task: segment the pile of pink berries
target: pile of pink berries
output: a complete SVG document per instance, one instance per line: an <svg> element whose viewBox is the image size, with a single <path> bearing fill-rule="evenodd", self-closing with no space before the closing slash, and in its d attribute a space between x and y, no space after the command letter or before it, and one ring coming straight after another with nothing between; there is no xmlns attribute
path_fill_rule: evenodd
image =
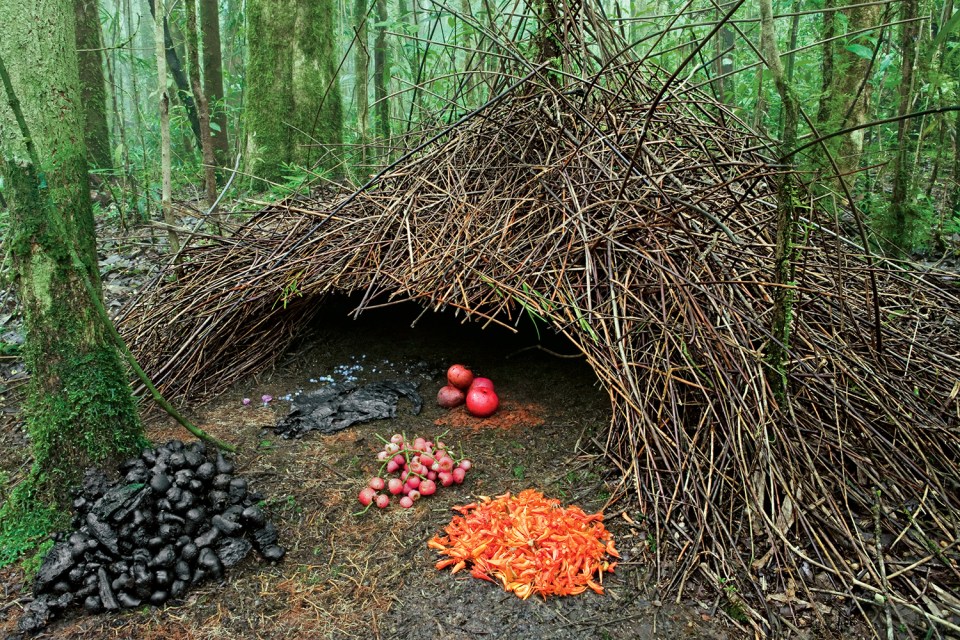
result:
<svg viewBox="0 0 960 640"><path fill-rule="evenodd" d="M470 460L464 458L457 461L442 441L433 442L417 436L412 443L407 442L403 434L394 434L377 455L381 465L378 475L370 479L367 487L360 491L358 498L360 503L367 508L374 504L381 509L389 505L392 497L399 496L399 505L404 508L411 508L420 497L433 495L439 488L462 483L472 464Z"/></svg>

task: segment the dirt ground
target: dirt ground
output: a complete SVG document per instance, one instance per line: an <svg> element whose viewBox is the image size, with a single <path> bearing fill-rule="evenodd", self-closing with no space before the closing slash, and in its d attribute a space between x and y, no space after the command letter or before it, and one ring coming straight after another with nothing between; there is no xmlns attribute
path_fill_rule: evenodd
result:
<svg viewBox="0 0 960 640"><path fill-rule="evenodd" d="M88 616L75 612L51 625L39 638L213 639L218 638L557 638L737 638L745 635L722 612L715 597L688 587L683 605L657 600L657 587L673 576L655 574L644 521L600 455L609 415L608 398L583 360L559 357L532 346L550 342L527 325L517 336L499 328L463 324L450 314L421 313L420 307L402 305L367 312L355 321L348 318L349 300L326 304L311 333L271 372L237 386L193 411L193 419L215 435L239 445L238 470L263 494L289 554L275 566L253 556L229 571L226 581L194 588L184 601L115 614ZM604 577L605 595L588 593L562 598L522 600L491 583L433 568L439 556L425 544L453 517L452 506L531 487L591 512L606 508L607 524L623 557L615 572ZM442 437L476 464L462 485L445 488L406 511L396 506L358 516L357 494L377 468L378 437L396 433ZM425 405L421 415L413 416L407 401L401 401L397 419L367 423L327 436L311 433L298 440L279 439L271 429L297 393L352 377L359 383L381 380L417 381ZM437 407L434 400L447 364L462 362L495 381L504 406L495 417L482 421ZM1 572L0 635L11 634L29 594L18 569ZM6 477L15 477L25 469L24 438L14 415L9 414L0 434ZM148 435L157 442L189 435L165 418L151 420ZM275 399L266 406L259 399L266 393ZM565 347L551 342L554 352Z"/></svg>

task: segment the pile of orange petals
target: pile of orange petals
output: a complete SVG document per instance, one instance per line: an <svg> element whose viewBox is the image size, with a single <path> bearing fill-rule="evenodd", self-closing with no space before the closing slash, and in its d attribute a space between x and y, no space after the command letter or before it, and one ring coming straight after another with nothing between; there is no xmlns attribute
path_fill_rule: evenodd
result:
<svg viewBox="0 0 960 640"><path fill-rule="evenodd" d="M437 570L452 566L454 574L472 564L472 576L491 581L499 580L507 590L524 599L536 594L544 596L580 594L588 588L603 594L602 577L605 572L612 572L616 564L605 559L607 555L618 558L610 532L604 527L602 513L588 515L577 506L561 507L558 500L545 498L539 491L528 489L515 496L508 494L493 499L481 496L479 502L453 508L464 516L455 516L445 530L446 536L436 536L427 544L446 557L436 564Z"/></svg>

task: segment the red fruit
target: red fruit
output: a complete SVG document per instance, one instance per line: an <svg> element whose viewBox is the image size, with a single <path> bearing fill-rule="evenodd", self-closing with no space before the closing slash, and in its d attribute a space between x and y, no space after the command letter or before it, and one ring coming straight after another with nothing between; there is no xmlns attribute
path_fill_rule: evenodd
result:
<svg viewBox="0 0 960 640"><path fill-rule="evenodd" d="M451 409L463 404L465 397L464 392L460 389L451 385L445 385L439 391L437 397L437 404L443 408Z"/></svg>
<svg viewBox="0 0 960 640"><path fill-rule="evenodd" d="M454 364L447 370L447 378L451 385L462 390L467 390L474 378L472 371L461 364Z"/></svg>
<svg viewBox="0 0 960 640"><path fill-rule="evenodd" d="M400 445L404 444L403 443L403 438L402 434L397 433L392 435L390 440L391 442Z"/></svg>
<svg viewBox="0 0 960 640"><path fill-rule="evenodd" d="M429 468L433 465L435 461L433 457L427 454L425 454L420 456L419 462L424 466Z"/></svg>
<svg viewBox="0 0 960 640"><path fill-rule="evenodd" d="M409 492L408 496L412 501L416 501L417 500L421 497L421 493L418 490L414 489Z"/></svg>
<svg viewBox="0 0 960 640"><path fill-rule="evenodd" d="M398 470L400 467L395 461L391 459L386 466L386 470L388 473L392 473Z"/></svg>
<svg viewBox="0 0 960 640"><path fill-rule="evenodd" d="M360 491L358 498L360 502L364 506L369 506L376 496L376 493L371 487L367 487Z"/></svg>
<svg viewBox="0 0 960 640"><path fill-rule="evenodd" d="M388 490L392 495L397 495L401 492L404 485L403 481L397 478L391 478L387 484Z"/></svg>
<svg viewBox="0 0 960 640"><path fill-rule="evenodd" d="M473 415L480 418L485 418L491 416L497 409L499 405L499 399L495 392L483 387L472 389L467 393L466 402L467 410Z"/></svg>
<svg viewBox="0 0 960 640"><path fill-rule="evenodd" d="M369 487L376 491L383 490L385 486L385 482L383 478L377 477L372 477L368 483Z"/></svg>
<svg viewBox="0 0 960 640"><path fill-rule="evenodd" d="M465 470L465 471L469 471L472 467L472 463L469 459L465 459L460 462L459 467Z"/></svg>
<svg viewBox="0 0 960 640"><path fill-rule="evenodd" d="M437 472L431 470L426 474L428 479L431 480L436 480L437 476Z"/></svg>
<svg viewBox="0 0 960 640"><path fill-rule="evenodd" d="M441 472L438 474L438 478L442 487L447 487L451 485L455 482L451 473L447 472Z"/></svg>
<svg viewBox="0 0 960 640"><path fill-rule="evenodd" d="M420 493L424 496L428 496L434 494L437 488L435 483L430 480L425 480L420 484L419 489Z"/></svg>
<svg viewBox="0 0 960 640"><path fill-rule="evenodd" d="M381 509L385 508L389 505L390 501L389 497L385 494L380 494L376 496L376 506Z"/></svg>
<svg viewBox="0 0 960 640"><path fill-rule="evenodd" d="M403 466L406 462L406 461L405 457L401 454L397 454L393 457L393 461L399 466Z"/></svg>
<svg viewBox="0 0 960 640"><path fill-rule="evenodd" d="M424 451L426 444L426 440L421 437L417 437L414 442L414 449L418 451Z"/></svg>
<svg viewBox="0 0 960 640"><path fill-rule="evenodd" d="M420 486L421 482L420 477L413 475L408 477L406 481L407 486L408 486L412 489L416 489Z"/></svg>
<svg viewBox="0 0 960 640"><path fill-rule="evenodd" d="M413 500L407 496L405 496L400 499L399 503L401 507L406 508L411 508L413 505Z"/></svg>
<svg viewBox="0 0 960 640"><path fill-rule="evenodd" d="M483 377L476 377L472 382L469 389L480 388L487 388L492 391L496 390L493 383L489 378Z"/></svg>
<svg viewBox="0 0 960 640"><path fill-rule="evenodd" d="M449 472L453 470L454 466L453 460L449 456L438 461L439 471Z"/></svg>
<svg viewBox="0 0 960 640"><path fill-rule="evenodd" d="M466 473L463 468L458 467L458 468L453 469L452 474L452 478L456 484L461 484L464 480Z"/></svg>

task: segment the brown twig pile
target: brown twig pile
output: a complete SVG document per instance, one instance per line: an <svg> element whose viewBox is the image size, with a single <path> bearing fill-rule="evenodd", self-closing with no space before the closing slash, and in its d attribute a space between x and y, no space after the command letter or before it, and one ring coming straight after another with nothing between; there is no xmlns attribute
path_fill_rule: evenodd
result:
<svg viewBox="0 0 960 640"><path fill-rule="evenodd" d="M772 394L763 357L770 339L775 167L756 150L763 146L720 105L690 94L676 97L633 80L600 79L584 99L530 78L502 94L362 189L349 195L291 199L258 212L232 239L187 251L182 277L150 289L128 312L122 333L163 392L183 398L210 394L270 364L308 323L327 292L364 293L359 309L411 299L432 310L456 309L476 321L512 325L519 315L533 312L580 349L611 394L613 414L606 448L649 515L658 559L678 561L679 570L663 579L680 591L693 571L710 580L757 629L801 616L819 617L826 606L859 608L868 619L880 610L911 625L930 620L957 630L960 545L958 293L887 262L874 262L881 300L870 295L865 258L810 206L798 234L798 257L786 400Z"/></svg>

